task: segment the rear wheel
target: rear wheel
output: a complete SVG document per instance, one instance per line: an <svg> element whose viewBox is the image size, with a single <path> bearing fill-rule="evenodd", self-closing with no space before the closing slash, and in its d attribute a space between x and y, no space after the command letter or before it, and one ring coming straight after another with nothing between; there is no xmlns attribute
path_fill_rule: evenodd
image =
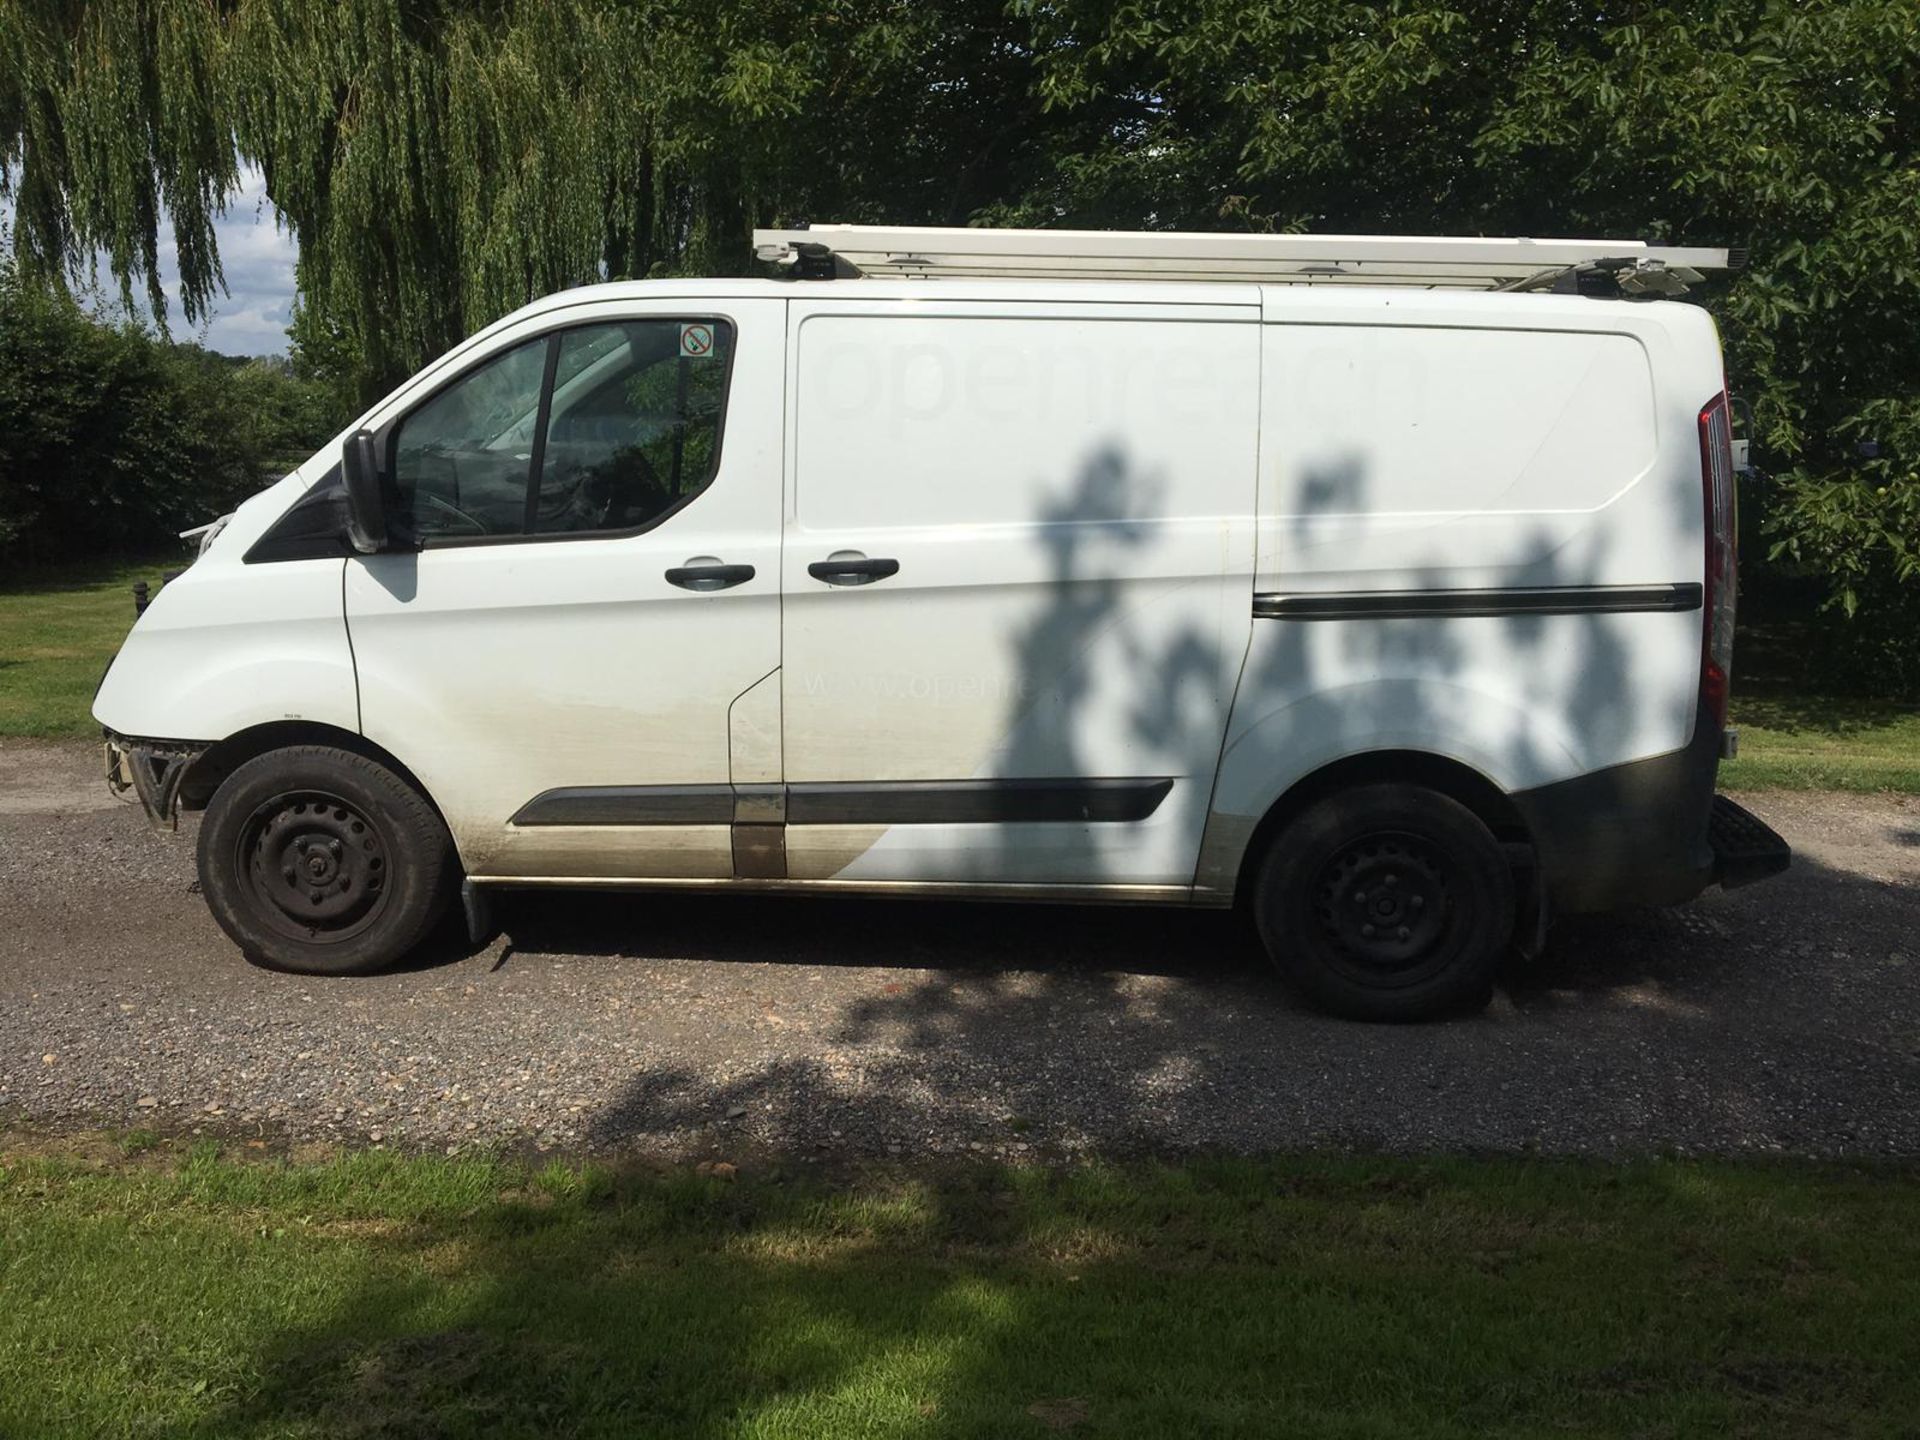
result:
<svg viewBox="0 0 1920 1440"><path fill-rule="evenodd" d="M1484 1002L1511 937L1516 907L1512 875L1495 837L1471 811L1444 795L1415 786L1379 783L1343 791L1313 805L1283 830L1259 872L1254 908L1264 942L1280 971L1325 1009L1354 1019L1414 1020Z"/></svg>
<svg viewBox="0 0 1920 1440"><path fill-rule="evenodd" d="M339 975L372 972L396 962L422 940L448 906L459 871L447 829L423 796L384 767L364 757L330 747L310 746L271 751L237 768L213 795L199 835L198 866L203 893L217 922L252 960L299 973Z"/></svg>

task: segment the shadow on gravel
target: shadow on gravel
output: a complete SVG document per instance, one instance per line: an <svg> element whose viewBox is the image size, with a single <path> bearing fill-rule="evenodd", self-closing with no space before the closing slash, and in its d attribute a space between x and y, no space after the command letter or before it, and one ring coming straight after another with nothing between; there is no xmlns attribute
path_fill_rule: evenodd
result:
<svg viewBox="0 0 1920 1440"><path fill-rule="evenodd" d="M1882 1022L1916 1017L1914 974L1886 962L1920 917L1920 891L1804 863L1777 891L1711 896L1689 908L1565 920L1542 958L1503 977L1505 1001L1488 1013L1410 1026L1361 1026L1310 1011L1272 975L1245 924L1233 915L1166 911L765 901L749 907L700 900L607 903L582 911L544 899L510 923L516 945L616 957L637 952L628 936L645 933L644 954L726 962L899 970L853 991L809 1042L746 1057L719 1079L706 1067L659 1066L636 1073L593 1114L587 1144L616 1152L648 1137L700 1135L722 1157L743 1146L723 1117L741 1116L779 1146L861 1149L915 1156L970 1147L996 1153L1055 1153L1062 1134L1109 1154L1238 1147L1237 1134L1292 1135L1291 1143L1397 1147L1411 1134L1479 1136L1470 1143L1522 1144L1538 1107L1513 1105L1514 1089L1579 1081L1612 1093L1565 1102L1613 1114L1638 1146L1682 1143L1633 1093L1678 1072L1712 1067L1715 1114L1765 1116L1777 1106L1776 1078L1755 1045L1784 1049L1795 1030L1831 1037L1830 1018L1860 1004L1864 986L1883 988ZM1866 1043L1874 1024L1859 1024L1847 1043ZM1648 1068L1647 1041L1670 1056ZM1838 1111L1871 1104L1834 1098ZM1826 917L1848 915L1844 934Z"/></svg>
<svg viewBox="0 0 1920 1440"><path fill-rule="evenodd" d="M1920 925L1920 883L1885 880L1823 865L1799 854L1786 874L1734 892L1711 890L1689 905L1667 909L1565 918L1554 927L1546 954L1534 965L1510 967L1505 988L1522 1011L1543 1011L1571 1001L1662 1008L1711 1024L1736 1025L1757 1003L1776 1007L1781 1018L1801 1018L1811 1027L1856 1005L1862 972L1898 971L1908 950L1920 968L1920 947L1912 939Z"/></svg>
<svg viewBox="0 0 1920 1440"><path fill-rule="evenodd" d="M506 964L522 953L660 957L752 963L972 971L1076 970L1155 974L1258 976L1265 980L1265 958L1248 922L1231 912L1139 907L679 894L664 891L638 896L522 892L501 897L497 911L508 945Z"/></svg>
<svg viewBox="0 0 1920 1440"><path fill-rule="evenodd" d="M942 972L942 977L1052 977L1063 982L1132 975L1176 978L1305 1015L1272 971L1250 922L1239 912L1175 908L717 895L660 891L642 895L567 894L527 891L502 895L495 903L505 945L495 968L534 963L550 955ZM1499 986L1521 1008L1573 997L1600 1001L1653 984L1704 1001L1741 996L1744 971L1766 971L1779 956L1829 958L1856 948L1898 944L1920 919L1920 886L1826 867L1799 855L1787 875L1735 893L1710 890L1692 904L1665 909L1563 917L1555 921L1544 956L1507 965ZM460 935L447 934L408 968L428 969L480 953ZM1809 999L1826 992L1818 965L1803 971Z"/></svg>

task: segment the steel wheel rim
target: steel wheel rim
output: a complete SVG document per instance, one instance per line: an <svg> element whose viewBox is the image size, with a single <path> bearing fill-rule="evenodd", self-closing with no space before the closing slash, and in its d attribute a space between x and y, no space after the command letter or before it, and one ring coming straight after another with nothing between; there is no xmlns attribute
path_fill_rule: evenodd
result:
<svg viewBox="0 0 1920 1440"><path fill-rule="evenodd" d="M392 886L389 848L378 826L359 808L336 794L317 789L278 794L255 808L241 830L237 846L236 867L261 919L279 935L306 943L331 944L346 941L370 928L386 910Z"/></svg>
<svg viewBox="0 0 1920 1440"><path fill-rule="evenodd" d="M1331 961L1346 978L1371 988L1397 988L1418 983L1443 970L1453 957L1457 916L1453 865L1444 851L1429 838L1405 831L1382 831L1359 837L1337 848L1317 870L1312 890L1313 912Z"/></svg>

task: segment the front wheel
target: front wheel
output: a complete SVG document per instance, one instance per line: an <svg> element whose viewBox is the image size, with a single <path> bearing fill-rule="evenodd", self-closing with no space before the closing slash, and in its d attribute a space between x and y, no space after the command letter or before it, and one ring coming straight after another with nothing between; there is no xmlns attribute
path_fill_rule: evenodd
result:
<svg viewBox="0 0 1920 1440"><path fill-rule="evenodd" d="M351 752L323 746L301 746L270 752L243 764L222 782L209 804L199 837L197 859L202 891L217 922L250 959L293 972L321 975L361 974L392 965L422 940L445 910L457 883L458 866L446 828L424 797L385 767Z"/></svg>
<svg viewBox="0 0 1920 1440"><path fill-rule="evenodd" d="M1494 836L1472 812L1447 796L1415 786L1377 783L1339 792L1307 809L1282 832L1260 871L1254 903L1261 935L1279 970L1323 1007L1340 1015L1367 1020L1411 1020L1454 1011L1485 1000L1512 935L1516 900L1511 872Z"/></svg>

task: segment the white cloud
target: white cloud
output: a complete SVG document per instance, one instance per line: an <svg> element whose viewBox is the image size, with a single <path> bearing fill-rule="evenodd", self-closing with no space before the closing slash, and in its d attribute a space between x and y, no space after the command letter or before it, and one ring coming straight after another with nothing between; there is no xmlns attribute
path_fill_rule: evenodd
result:
<svg viewBox="0 0 1920 1440"><path fill-rule="evenodd" d="M250 165L241 172L242 186L214 227L228 293L213 298L211 320L193 337L208 348L222 353L252 355L282 353L289 347L284 331L291 322L297 246L291 233L276 223L277 213L266 198L264 176ZM170 231L162 230L158 269L170 299L169 319L177 339L188 338L180 304L176 254Z"/></svg>
<svg viewBox="0 0 1920 1440"><path fill-rule="evenodd" d="M158 246L158 269L169 300L168 318L174 339L193 340L215 351L239 355L282 354L289 348L285 328L291 323L297 245L291 233L277 224L277 212L266 198L264 177L258 169L248 165L241 171L241 189L230 200L225 214L215 221L216 241L228 292L214 295L210 320L202 327L188 327L180 300L177 252L170 228L163 224ZM108 300L118 300L103 257L96 257L99 292ZM14 209L10 198L0 205L0 226L10 233ZM144 285L135 287L144 314Z"/></svg>

